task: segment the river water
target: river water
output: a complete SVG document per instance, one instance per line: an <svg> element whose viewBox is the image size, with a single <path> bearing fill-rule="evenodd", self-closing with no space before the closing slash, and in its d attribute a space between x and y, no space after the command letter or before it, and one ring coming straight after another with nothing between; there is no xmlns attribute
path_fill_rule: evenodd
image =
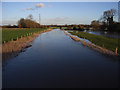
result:
<svg viewBox="0 0 120 90"><path fill-rule="evenodd" d="M32 47L28 48L25 52L20 53L18 56L13 59L11 59L4 64L3 67L3 88L86 88L101 87L114 88L118 87L119 83L119 63L117 59L118 58L113 58L109 56L102 55L102 54L82 45L80 42L76 42L71 39L70 37L65 35L63 31L58 29L57 29L52 30L52 31L41 34L31 43Z"/></svg>

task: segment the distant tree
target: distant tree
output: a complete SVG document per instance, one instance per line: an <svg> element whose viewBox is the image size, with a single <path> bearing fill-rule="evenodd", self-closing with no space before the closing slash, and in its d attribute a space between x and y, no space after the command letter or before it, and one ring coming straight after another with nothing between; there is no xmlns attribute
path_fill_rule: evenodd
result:
<svg viewBox="0 0 120 90"><path fill-rule="evenodd" d="M77 27L75 26L74 25L73 30L77 30Z"/></svg>
<svg viewBox="0 0 120 90"><path fill-rule="evenodd" d="M26 25L25 20L26 19L22 18L18 21L18 27L22 28L26 28Z"/></svg>
<svg viewBox="0 0 120 90"><path fill-rule="evenodd" d="M120 32L120 23L114 22L116 23L114 23L107 28L111 31L115 31Z"/></svg>
<svg viewBox="0 0 120 90"><path fill-rule="evenodd" d="M84 30L82 26L80 26L79 25L78 30L83 31Z"/></svg>
<svg viewBox="0 0 120 90"><path fill-rule="evenodd" d="M71 30L72 28L70 25L66 28L69 29Z"/></svg>
<svg viewBox="0 0 120 90"><path fill-rule="evenodd" d="M108 25L107 24L107 23L103 21L99 24L101 24L100 29L103 30L107 30Z"/></svg>
<svg viewBox="0 0 120 90"><path fill-rule="evenodd" d="M69 25L65 24L65 28L66 27Z"/></svg>
<svg viewBox="0 0 120 90"><path fill-rule="evenodd" d="M92 26L94 30L99 30L100 28L100 26L99 21L94 20L91 22L91 26Z"/></svg>
<svg viewBox="0 0 120 90"><path fill-rule="evenodd" d="M26 18L28 19L21 18L18 22L18 27L21 28L40 28L40 24L32 20L30 19L32 18Z"/></svg>

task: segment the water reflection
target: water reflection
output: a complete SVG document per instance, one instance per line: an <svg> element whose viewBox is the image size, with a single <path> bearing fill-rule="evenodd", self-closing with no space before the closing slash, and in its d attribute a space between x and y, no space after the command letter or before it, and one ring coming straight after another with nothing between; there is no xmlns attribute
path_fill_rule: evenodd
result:
<svg viewBox="0 0 120 90"><path fill-rule="evenodd" d="M32 47L28 48L25 52L20 53L16 58L9 60L9 61L3 68L3 88L82 88L101 87L106 87L113 88L118 87L118 82L119 74L118 76L119 65L118 61L114 61L116 59L105 56L104 56L100 53L94 51L84 46L79 42L77 42L73 41L70 37L65 35L64 32L58 29L56 30L57 29L53 30L54 31L44 33L40 35L31 43Z"/></svg>
<svg viewBox="0 0 120 90"><path fill-rule="evenodd" d="M120 38L120 33L116 32L103 31L93 31L89 30L88 32L88 30L84 30L83 32L87 32L88 33L97 35L101 35L105 37L112 38Z"/></svg>

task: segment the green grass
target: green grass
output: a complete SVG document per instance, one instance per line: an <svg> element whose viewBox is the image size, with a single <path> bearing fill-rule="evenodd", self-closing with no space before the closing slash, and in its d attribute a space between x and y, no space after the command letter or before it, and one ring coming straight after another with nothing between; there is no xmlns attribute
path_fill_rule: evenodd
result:
<svg viewBox="0 0 120 90"><path fill-rule="evenodd" d="M67 29L67 27L62 27L62 29Z"/></svg>
<svg viewBox="0 0 120 90"><path fill-rule="evenodd" d="M68 29L66 30L73 29L73 27L72 27L62 27L62 29Z"/></svg>
<svg viewBox="0 0 120 90"><path fill-rule="evenodd" d="M61 29L58 27L50 27L48 28L55 29Z"/></svg>
<svg viewBox="0 0 120 90"><path fill-rule="evenodd" d="M2 42L5 42L3 41L7 42L13 40L11 39L15 40L18 38L16 37L21 38L21 35L23 37L27 36L28 33L32 33L31 36L34 32L35 33L45 30L45 28L26 28L22 29L18 28L19 29L15 28L17 29L12 29L8 28L10 29L6 28L3 28L2 31Z"/></svg>
<svg viewBox="0 0 120 90"><path fill-rule="evenodd" d="M73 31L74 32L69 31L67 31L73 35L77 35L78 37L86 39L90 41L95 44L108 49L113 51L117 50L115 49L118 48L118 53L119 51L119 45L118 41L120 41L120 39L107 38L103 36L91 34L85 32L77 31L79 32Z"/></svg>

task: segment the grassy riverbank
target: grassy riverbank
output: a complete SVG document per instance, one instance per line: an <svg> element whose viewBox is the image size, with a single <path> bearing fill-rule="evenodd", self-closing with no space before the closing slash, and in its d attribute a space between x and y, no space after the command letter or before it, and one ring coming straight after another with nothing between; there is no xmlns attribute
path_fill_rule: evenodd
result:
<svg viewBox="0 0 120 90"><path fill-rule="evenodd" d="M17 40L17 38L19 38L32 35L34 33L40 32L46 29L47 28L3 28L2 31L2 42L6 42L10 41L14 40L13 41Z"/></svg>
<svg viewBox="0 0 120 90"><path fill-rule="evenodd" d="M67 31L73 35L77 35L78 37L86 39L90 41L95 44L108 49L114 51L115 51L117 47L118 51L119 53L119 45L118 41L120 41L120 39L116 39L108 38L102 36L91 34L85 32L77 31L78 32L74 31Z"/></svg>
<svg viewBox="0 0 120 90"><path fill-rule="evenodd" d="M9 38L8 37L4 38L7 40L11 40L12 39L8 39L10 38L12 37L13 38L11 35L14 35L15 40L16 38L17 37L19 36L17 35L25 35L31 32L32 33L34 34L32 34L28 36L28 35L13 41L13 40L6 43L3 43L2 46L2 56L3 60L6 60L13 57L18 55L20 51L21 53L22 49L25 49L32 46L29 44L39 35L42 33L47 32L53 30L49 28L47 29L43 28L45 29L41 28L43 29L29 29L31 31L28 31L28 29L21 29L20 28L20 32L17 28L17 30L15 28L15 30L12 29L8 31L9 30L6 30L6 33L3 33L9 35L9 37ZM12 33L15 33L13 34L12 34L10 33L11 34L7 33L9 32L12 31ZM17 32L15 31L19 31ZM34 30L36 31L33 31Z"/></svg>

